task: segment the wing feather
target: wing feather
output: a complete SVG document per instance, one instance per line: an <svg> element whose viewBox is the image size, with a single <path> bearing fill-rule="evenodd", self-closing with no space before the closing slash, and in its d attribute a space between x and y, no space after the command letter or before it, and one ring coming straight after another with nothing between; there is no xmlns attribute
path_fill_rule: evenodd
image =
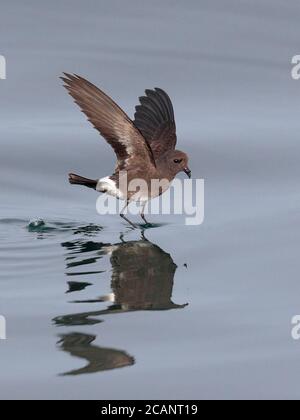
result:
<svg viewBox="0 0 300 420"><path fill-rule="evenodd" d="M64 81L66 88L76 103L86 115L88 119L113 148L116 154L118 160L117 169L120 170L126 169L135 160L137 155L143 162L143 164L155 165L155 160L151 149L142 134L135 126L128 116L124 112L115 102L97 87L85 79L77 75L73 75L65 73L65 77L60 78Z"/></svg>
<svg viewBox="0 0 300 420"><path fill-rule="evenodd" d="M134 123L149 144L156 160L163 154L170 150L174 150L177 142L176 131L176 127L173 107L170 99L166 92L159 88L155 88L153 91L148 89L145 91L146 95L139 98L141 104L136 106L136 110L134 118Z"/></svg>

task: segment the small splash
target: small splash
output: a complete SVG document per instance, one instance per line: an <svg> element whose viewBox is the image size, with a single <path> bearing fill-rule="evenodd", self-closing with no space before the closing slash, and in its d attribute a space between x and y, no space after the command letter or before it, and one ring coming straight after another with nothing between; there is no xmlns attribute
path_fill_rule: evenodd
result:
<svg viewBox="0 0 300 420"><path fill-rule="evenodd" d="M75 235L82 234L86 236L91 236L95 235L103 229L101 226L93 224L83 225L78 224L80 223L70 222L47 222L40 218L35 218L37 219L32 219L26 227L29 232L46 233L66 232L70 232Z"/></svg>
<svg viewBox="0 0 300 420"><path fill-rule="evenodd" d="M31 220L29 223L29 226L32 227L37 227L44 226L47 224L41 219L34 219L35 220Z"/></svg>
<svg viewBox="0 0 300 420"><path fill-rule="evenodd" d="M48 229L52 230L52 228L48 226L47 226L45 221L41 219L32 219L27 226L29 232L44 232L50 230Z"/></svg>

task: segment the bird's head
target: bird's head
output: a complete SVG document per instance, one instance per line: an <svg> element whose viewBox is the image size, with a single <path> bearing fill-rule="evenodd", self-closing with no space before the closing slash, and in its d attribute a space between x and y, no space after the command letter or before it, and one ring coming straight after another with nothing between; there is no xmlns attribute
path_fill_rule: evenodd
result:
<svg viewBox="0 0 300 420"><path fill-rule="evenodd" d="M168 156L168 164L171 171L174 175L174 176L180 172L185 172L190 179L191 177L191 171L188 166L188 157L184 152L177 150L172 151Z"/></svg>

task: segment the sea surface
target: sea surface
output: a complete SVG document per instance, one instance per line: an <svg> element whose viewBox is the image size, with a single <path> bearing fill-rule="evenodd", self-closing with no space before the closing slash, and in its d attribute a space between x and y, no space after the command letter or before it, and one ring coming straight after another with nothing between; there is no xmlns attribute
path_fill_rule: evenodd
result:
<svg viewBox="0 0 300 420"><path fill-rule="evenodd" d="M291 79L291 58L300 51L299 1L252 1L222 0L187 1L57 1L46 2L15 0L1 4L0 25L0 53L7 59L7 80L0 80L0 313L7 319L7 340L0 340L0 398L95 399L191 399L300 398L300 341L292 340L292 316L300 314L300 239L299 230L300 82ZM153 227L133 230L117 215L99 216L96 211L97 194L91 190L68 185L67 174L71 171L94 179L111 174L116 161L111 149L89 124L63 88L59 77L63 71L79 73L98 85L116 100L130 116L145 88L162 87L171 95L175 109L179 148L189 153L193 177L205 179L205 220L200 226L185 226L184 216L148 215Z"/></svg>

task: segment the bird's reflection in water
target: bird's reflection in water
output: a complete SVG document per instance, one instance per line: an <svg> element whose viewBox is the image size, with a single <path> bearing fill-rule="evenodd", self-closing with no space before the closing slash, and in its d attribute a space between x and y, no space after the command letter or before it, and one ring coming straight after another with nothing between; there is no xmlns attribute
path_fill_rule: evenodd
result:
<svg viewBox="0 0 300 420"><path fill-rule="evenodd" d="M61 374L62 376L71 375L75 375L98 372L133 365L134 363L134 358L129 355L124 351L108 348L99 347L92 344L96 337L97 336L74 332L69 334L61 335L61 339L58 343L61 349L73 356L85 359L88 363L85 367Z"/></svg>
<svg viewBox="0 0 300 420"><path fill-rule="evenodd" d="M62 244L68 251L66 258L68 272L67 275L83 275L94 274L103 271L82 271L82 267L96 262L105 256L109 256L112 270L111 277L111 293L94 299L72 301L78 303L108 303L107 307L99 310L69 314L56 317L54 321L57 326L93 325L104 321L98 318L109 314L119 314L125 312L143 310L165 310L182 308L187 305L173 303L171 299L175 272L177 267L169 254L143 237L141 240L110 244L98 242L79 240L68 242ZM71 375L75 374L97 372L132 365L135 359L122 350L99 347L90 344L95 340L95 336L77 333L70 334L62 335L59 344L61 350L68 352L73 356L81 357L88 361L88 365L84 368L66 373ZM85 282L73 282L68 282L69 288L67 292L76 292L84 289L92 284ZM69 272L80 265L80 272Z"/></svg>

